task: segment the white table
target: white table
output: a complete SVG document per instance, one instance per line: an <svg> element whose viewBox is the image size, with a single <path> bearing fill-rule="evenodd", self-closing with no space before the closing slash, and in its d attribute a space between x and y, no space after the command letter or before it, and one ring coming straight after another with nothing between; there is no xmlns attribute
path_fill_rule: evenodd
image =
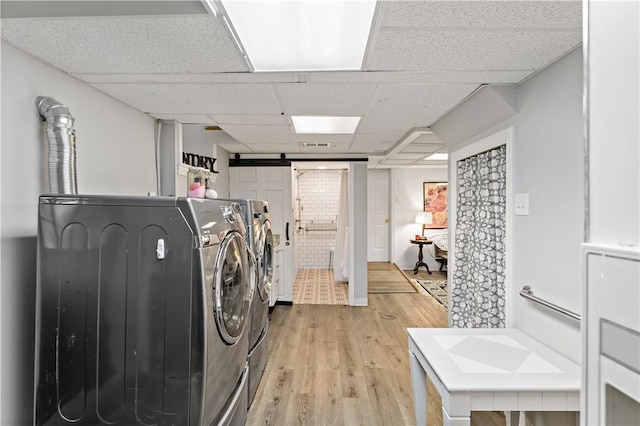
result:
<svg viewBox="0 0 640 426"><path fill-rule="evenodd" d="M427 413L427 374L442 397L443 425L460 426L470 426L470 411L510 411L514 413L521 411L580 411L580 399L581 371L578 365L517 329L409 328L409 355L417 425L426 425ZM512 419L517 425L517 414L512 414Z"/></svg>

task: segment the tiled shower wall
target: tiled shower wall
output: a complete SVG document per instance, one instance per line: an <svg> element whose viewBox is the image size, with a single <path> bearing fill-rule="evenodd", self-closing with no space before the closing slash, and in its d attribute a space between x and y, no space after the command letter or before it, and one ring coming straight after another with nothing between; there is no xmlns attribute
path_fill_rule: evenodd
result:
<svg viewBox="0 0 640 426"><path fill-rule="evenodd" d="M336 236L336 231L308 231L309 228L318 227L335 229L337 225L337 216L339 207L340 185L340 170L298 170L296 174L298 187L294 197L294 211L297 219L301 220L298 226L308 230L298 230L295 235L296 258L299 269L328 269L330 261L330 248L335 246ZM299 200L295 199L299 196Z"/></svg>

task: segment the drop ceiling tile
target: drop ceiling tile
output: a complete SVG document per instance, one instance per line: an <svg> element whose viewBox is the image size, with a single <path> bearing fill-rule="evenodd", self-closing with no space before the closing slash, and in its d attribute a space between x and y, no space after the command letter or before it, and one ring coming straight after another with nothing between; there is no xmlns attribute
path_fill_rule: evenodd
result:
<svg viewBox="0 0 640 426"><path fill-rule="evenodd" d="M299 149L301 153L307 153L320 154L333 153L337 154L340 153L344 153L348 151L348 146L343 145L327 147L308 147L300 145Z"/></svg>
<svg viewBox="0 0 640 426"><path fill-rule="evenodd" d="M212 116L211 116L217 123L224 124L236 124L259 125L289 125L288 117L282 114L262 115L255 114L235 115L229 115L217 114Z"/></svg>
<svg viewBox="0 0 640 426"><path fill-rule="evenodd" d="M581 28L582 22L582 1L482 1L398 1L384 2L381 13L380 25L384 27L417 27L440 28L454 27L467 28L473 27L480 28Z"/></svg>
<svg viewBox="0 0 640 426"><path fill-rule="evenodd" d="M255 145L268 144L293 144L297 145L289 126L243 125L227 124L221 126L225 132L235 139L242 141L243 143Z"/></svg>
<svg viewBox="0 0 640 426"><path fill-rule="evenodd" d="M423 159L426 155L426 153L396 153L390 156L390 158L397 160L411 160L411 162L414 162Z"/></svg>
<svg viewBox="0 0 640 426"><path fill-rule="evenodd" d="M201 1L183 0L179 1L169 0L121 1L69 1L58 0L54 1L2 1L2 18L29 18L40 17L47 18L51 17L110 16L145 15L176 15L197 14L206 15L207 11Z"/></svg>
<svg viewBox="0 0 640 426"><path fill-rule="evenodd" d="M290 144L274 143L272 144L256 144L251 146L252 152L262 154L299 153L300 151L298 144Z"/></svg>
<svg viewBox="0 0 640 426"><path fill-rule="evenodd" d="M175 114L148 114L153 117L160 120L175 120L181 123L190 124L215 124L215 121L210 117L206 115L196 114L183 114L177 113Z"/></svg>
<svg viewBox="0 0 640 426"><path fill-rule="evenodd" d="M410 30L404 31L384 30L379 33L374 49L367 58L366 69L371 70L429 70L433 71L452 70L509 70L538 69L553 62L580 44L582 39L581 30L552 32L536 31L446 31Z"/></svg>
<svg viewBox="0 0 640 426"><path fill-rule="evenodd" d="M389 84L380 86L370 110L366 116L362 119L358 128L358 133L400 133L404 134L413 128L429 126L477 88L476 84Z"/></svg>
<svg viewBox="0 0 640 426"><path fill-rule="evenodd" d="M445 148L445 144L411 144L404 148L399 153L411 154L412 153L423 153L423 155L430 153L437 152Z"/></svg>
<svg viewBox="0 0 640 426"><path fill-rule="evenodd" d="M232 84L283 83L293 83L297 82L297 78L295 74L288 73L252 73L248 72L196 73L166 73L162 74L152 73L119 73L115 74L95 73L84 73L81 72L72 74L84 81L91 83L180 83L203 84Z"/></svg>
<svg viewBox="0 0 640 426"><path fill-rule="evenodd" d="M254 152L252 149L245 145L241 144L233 144L217 143L219 144L215 144L223 148L230 153L233 154L237 153L242 154L249 154Z"/></svg>
<svg viewBox="0 0 640 426"><path fill-rule="evenodd" d="M404 135L401 133L386 134L381 133L381 134L356 134L354 140L350 147L350 152L384 153L400 139Z"/></svg>
<svg viewBox="0 0 640 426"><path fill-rule="evenodd" d="M380 162L380 165L404 165L402 166L410 165L414 163L414 160L405 160L392 158L390 159L386 159Z"/></svg>
<svg viewBox="0 0 640 426"><path fill-rule="evenodd" d="M354 138L354 134L294 134L296 141L300 143L321 143L344 144L350 144Z"/></svg>
<svg viewBox="0 0 640 426"><path fill-rule="evenodd" d="M223 72L248 72L249 68L221 21L209 16L98 18L23 19L3 19L1 29L2 37L15 46L69 73L200 73Z"/></svg>
<svg viewBox="0 0 640 426"><path fill-rule="evenodd" d="M451 70L422 72L418 71L392 71L388 72L376 71L367 69L367 72L310 73L307 78L307 83L474 83L481 84L489 82L496 83L518 83L535 71L534 69L489 71L485 70Z"/></svg>
<svg viewBox="0 0 640 426"><path fill-rule="evenodd" d="M325 115L348 116L361 116L365 114L371 101L374 96L376 88L376 84L307 84L275 84L276 90L281 101L285 113L293 115Z"/></svg>
<svg viewBox="0 0 640 426"><path fill-rule="evenodd" d="M232 84L215 84L211 85L189 84L92 84L98 89L143 112L156 113L163 113L206 114L214 116L218 113L223 114L281 114L281 109L272 86L268 84L242 85Z"/></svg>

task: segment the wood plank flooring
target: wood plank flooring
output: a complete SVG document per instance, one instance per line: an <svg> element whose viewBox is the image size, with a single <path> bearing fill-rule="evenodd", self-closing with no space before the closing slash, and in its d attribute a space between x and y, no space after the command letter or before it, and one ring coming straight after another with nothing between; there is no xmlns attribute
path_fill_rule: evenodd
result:
<svg viewBox="0 0 640 426"><path fill-rule="evenodd" d="M368 262L368 293L397 293L401 292L414 293L416 289L409 280L395 264L388 262Z"/></svg>
<svg viewBox="0 0 640 426"><path fill-rule="evenodd" d="M407 327L446 327L446 310L430 296L415 292L411 293L369 294L369 307L355 307L332 305L276 305L270 316L267 367L248 415L248 425L415 425L408 358ZM440 396L430 382L428 392L428 425L442 425ZM472 413L472 426L505 426L504 416L498 413Z"/></svg>

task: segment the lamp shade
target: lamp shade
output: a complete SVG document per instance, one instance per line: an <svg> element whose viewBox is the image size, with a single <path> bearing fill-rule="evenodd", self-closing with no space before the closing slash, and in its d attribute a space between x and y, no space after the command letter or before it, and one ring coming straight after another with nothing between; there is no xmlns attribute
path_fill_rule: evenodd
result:
<svg viewBox="0 0 640 426"><path fill-rule="evenodd" d="M421 212L416 215L415 222L416 223L424 225L432 224L433 218L433 216L431 212Z"/></svg>

